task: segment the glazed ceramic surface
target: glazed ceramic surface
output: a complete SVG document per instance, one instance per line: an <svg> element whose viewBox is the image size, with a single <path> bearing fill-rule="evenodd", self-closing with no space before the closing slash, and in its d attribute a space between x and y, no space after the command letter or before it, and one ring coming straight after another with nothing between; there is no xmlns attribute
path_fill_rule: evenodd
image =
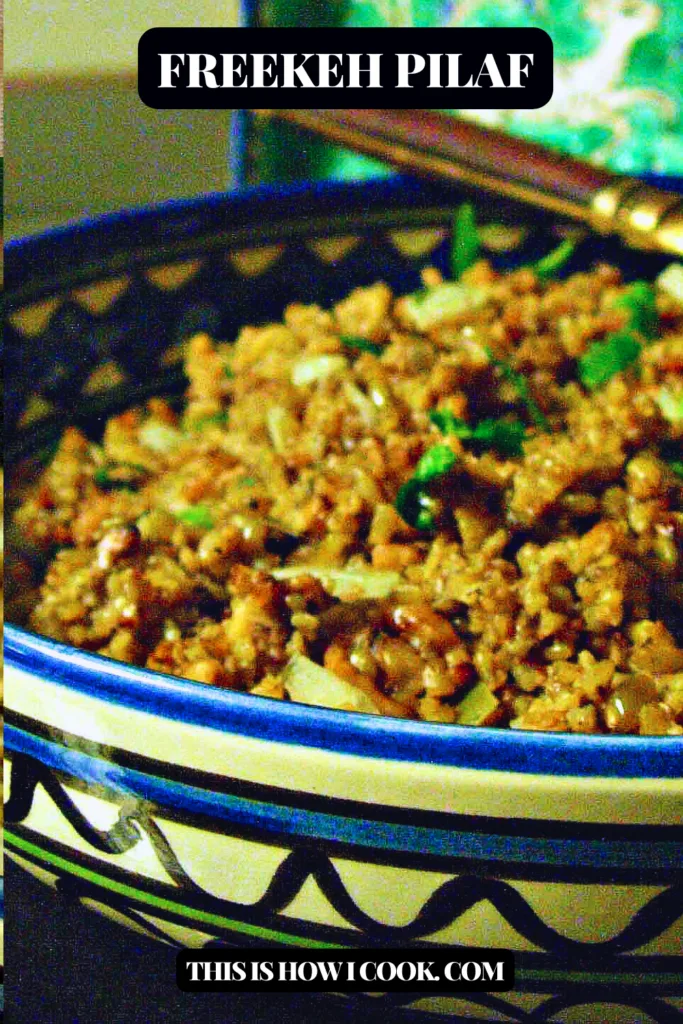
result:
<svg viewBox="0 0 683 1024"><path fill-rule="evenodd" d="M445 944L508 947L516 952L516 990L497 996L391 997L388 1005L462 1020L672 1022L683 1005L681 944L683 852L682 743L675 739L538 734L391 720L276 702L156 674L68 648L10 625L6 631L6 853L35 875L128 926L176 946L279 944L323 948ZM120 215L11 245L7 248L10 454L15 463L48 444L68 420L95 434L106 415L150 394L183 390L177 364L183 339L201 327L229 339L241 324L272 319L292 300L334 302L354 286L380 279L407 291L418 285L421 266L447 266L451 211L462 195L401 180L219 196ZM526 263L557 243L557 230L516 208L490 201L478 206L485 241L498 264ZM655 275L666 261L622 252L610 244L589 239L576 252L571 270L595 259L619 260L630 277Z"/></svg>

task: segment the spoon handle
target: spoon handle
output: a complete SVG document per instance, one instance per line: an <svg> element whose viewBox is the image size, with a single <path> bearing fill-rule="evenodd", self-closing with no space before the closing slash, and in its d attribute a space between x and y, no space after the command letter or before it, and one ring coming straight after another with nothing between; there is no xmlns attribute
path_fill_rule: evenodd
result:
<svg viewBox="0 0 683 1024"><path fill-rule="evenodd" d="M459 182L525 202L558 215L583 222L600 234L616 233L632 247L683 255L683 197L646 184L634 178L623 177L495 130L481 128L473 123L427 110L288 110L257 111L287 121L355 151L378 158L402 170Z"/></svg>

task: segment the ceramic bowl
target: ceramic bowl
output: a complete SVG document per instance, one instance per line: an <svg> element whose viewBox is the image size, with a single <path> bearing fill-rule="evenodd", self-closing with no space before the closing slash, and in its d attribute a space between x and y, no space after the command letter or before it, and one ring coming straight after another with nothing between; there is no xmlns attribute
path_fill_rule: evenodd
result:
<svg viewBox="0 0 683 1024"><path fill-rule="evenodd" d="M6 852L23 868L129 927L176 946L250 943L325 947L445 944L506 947L516 952L515 991L495 996L387 996L389 1013L399 1008L462 1019L669 1022L680 1009L683 826L682 743L674 739L543 734L398 721L277 702L155 674L60 645L10 624L6 630ZM451 212L464 194L405 180L223 195L124 213L9 245L6 253L9 456L15 465L50 442L68 421L95 432L103 417L149 394L183 387L175 361L182 338L202 327L229 339L241 324L276 318L292 299L332 303L354 286L380 279L405 290L416 288L424 264L447 265ZM528 261L557 242L557 229L546 218L494 200L477 201L486 243L498 263ZM590 238L575 253L573 268L597 259L619 260L630 277L654 275L668 261ZM124 381L102 391L104 364Z"/></svg>

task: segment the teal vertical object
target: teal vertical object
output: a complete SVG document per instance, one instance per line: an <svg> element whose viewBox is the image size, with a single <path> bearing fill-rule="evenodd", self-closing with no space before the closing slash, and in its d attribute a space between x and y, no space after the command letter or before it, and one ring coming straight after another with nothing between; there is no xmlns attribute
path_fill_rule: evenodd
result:
<svg viewBox="0 0 683 1024"><path fill-rule="evenodd" d="M279 123L247 112L243 114L243 179L247 184L318 179L332 177L340 155L338 150L289 125ZM343 27L347 23L349 12L349 0L254 0L243 5L245 23L255 27L294 27L303 26L317 28Z"/></svg>
<svg viewBox="0 0 683 1024"><path fill-rule="evenodd" d="M242 166L240 180L247 184L329 179L355 180L371 176L380 176L392 173L384 165L314 138L311 134L285 124L245 112L238 117ZM243 5L243 23L256 27L286 27L337 28L360 26L363 22L358 17L354 0L247 0ZM376 18L367 23L377 26L384 23Z"/></svg>

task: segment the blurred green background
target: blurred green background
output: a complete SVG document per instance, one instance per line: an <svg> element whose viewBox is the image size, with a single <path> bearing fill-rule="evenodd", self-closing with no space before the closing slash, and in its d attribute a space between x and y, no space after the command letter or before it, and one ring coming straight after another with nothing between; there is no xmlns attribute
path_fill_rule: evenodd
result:
<svg viewBox="0 0 683 1024"><path fill-rule="evenodd" d="M535 27L547 31L554 43L555 89L551 102L540 111L460 111L465 116L626 174L683 175L683 0L332 0L328 4L308 0L254 0L254 15L262 25L322 24L327 25L417 27ZM350 178L370 167L356 158L335 153L334 157L317 155L321 173ZM287 159L280 158L268 139L256 155L254 176L276 177L287 172ZM291 143L292 157L297 143Z"/></svg>

